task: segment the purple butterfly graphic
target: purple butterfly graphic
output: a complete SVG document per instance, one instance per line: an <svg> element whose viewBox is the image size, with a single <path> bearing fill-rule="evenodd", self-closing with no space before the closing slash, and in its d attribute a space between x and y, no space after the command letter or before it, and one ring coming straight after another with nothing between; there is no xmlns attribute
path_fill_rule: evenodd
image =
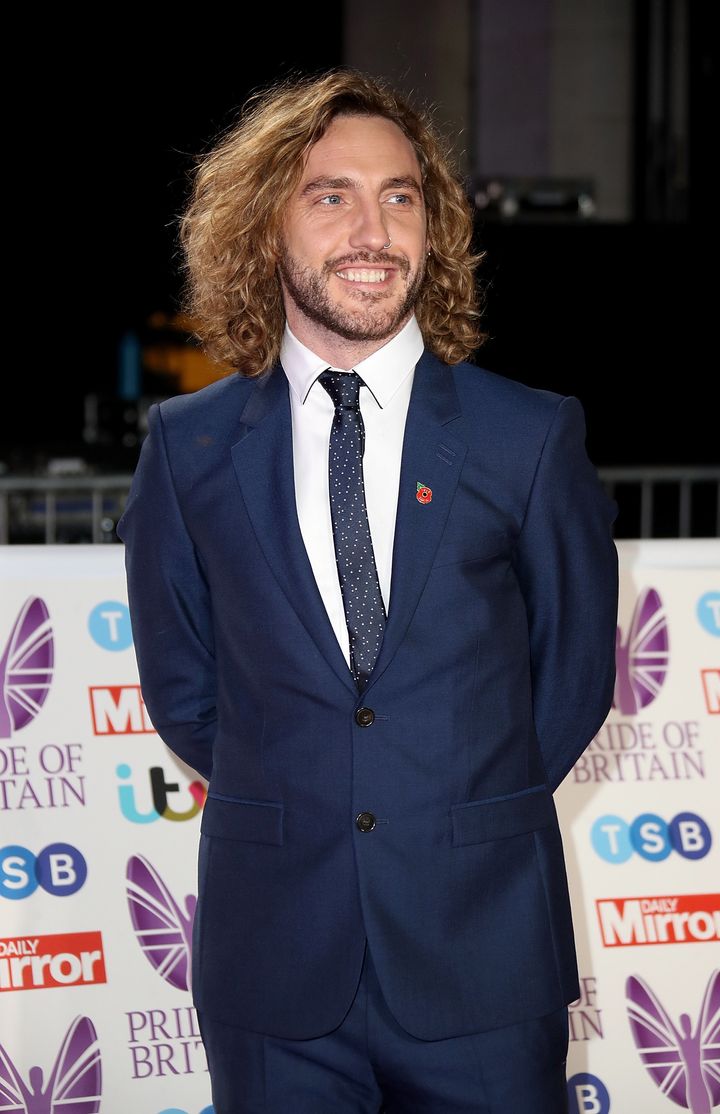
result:
<svg viewBox="0 0 720 1114"><path fill-rule="evenodd" d="M0 738L10 738L13 732L25 726L35 718L47 697L52 677L54 660L52 629L47 608L43 600L38 597L30 597L21 608L0 661Z"/></svg>
<svg viewBox="0 0 720 1114"><path fill-rule="evenodd" d="M127 895L130 914L139 943L148 960L164 979L177 989L190 990L192 935L193 920L197 899L189 894L185 899L185 914L181 909L158 872L143 856L135 855L129 859L127 869Z"/></svg>
<svg viewBox="0 0 720 1114"><path fill-rule="evenodd" d="M697 1024L693 1033L691 1017L685 1013L680 1015L680 1029L676 1028L664 1008L648 985L639 976L630 976L626 983L630 1027L643 1064L664 1096L694 1114L709 1114L720 1101L720 971L716 970L711 976L705 991Z"/></svg>
<svg viewBox="0 0 720 1114"><path fill-rule="evenodd" d="M100 1109L101 1087L101 1060L95 1028L88 1017L78 1017L70 1025L54 1064L46 1086L43 1090L43 1072L39 1066L30 1067L28 1088L5 1051L0 1044L0 1110L6 1114L96 1114Z"/></svg>
<svg viewBox="0 0 720 1114"><path fill-rule="evenodd" d="M616 680L613 705L626 715L634 715L656 698L664 681L669 662L667 621L660 596L654 588L646 588L640 594L635 605L627 640L623 644L621 627L617 626L616 641Z"/></svg>

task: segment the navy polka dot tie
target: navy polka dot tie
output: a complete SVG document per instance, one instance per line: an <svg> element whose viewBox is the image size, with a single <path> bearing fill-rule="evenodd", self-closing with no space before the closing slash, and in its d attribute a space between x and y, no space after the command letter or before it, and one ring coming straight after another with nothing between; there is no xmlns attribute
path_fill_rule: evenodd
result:
<svg viewBox="0 0 720 1114"><path fill-rule="evenodd" d="M349 636L351 670L360 692L364 690L377 658L382 642L386 618L375 561L366 507L363 476L364 426L359 406L359 392L363 382L355 372L344 373L328 370L319 375L319 380L332 399L335 409L329 444L329 481L331 514L337 567Z"/></svg>

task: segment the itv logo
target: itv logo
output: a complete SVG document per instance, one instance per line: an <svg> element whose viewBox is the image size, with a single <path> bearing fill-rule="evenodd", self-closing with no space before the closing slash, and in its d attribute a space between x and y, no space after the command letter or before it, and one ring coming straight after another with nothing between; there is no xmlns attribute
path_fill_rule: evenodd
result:
<svg viewBox="0 0 720 1114"><path fill-rule="evenodd" d="M133 775L132 767L124 762L116 766L116 772L122 783L118 787L118 796L120 809L125 818L133 823L144 824L152 823L161 818L172 821L185 821L193 819L203 808L208 791L200 781L189 782L182 791L179 782L167 781L162 767L157 766L149 768L149 795L152 802L151 807L141 811L136 799L135 785L129 783ZM169 796L186 791L190 795L191 803L184 809L177 810L170 805Z"/></svg>

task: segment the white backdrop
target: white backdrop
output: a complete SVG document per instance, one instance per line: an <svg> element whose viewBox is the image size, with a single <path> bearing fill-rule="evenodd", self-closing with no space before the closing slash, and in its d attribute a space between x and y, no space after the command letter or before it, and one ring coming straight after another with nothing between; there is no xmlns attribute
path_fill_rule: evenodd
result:
<svg viewBox="0 0 720 1114"><path fill-rule="evenodd" d="M143 709L130 633L121 547L4 547L0 558L0 1111L50 1114L54 1103L67 1114L210 1114L210 1082L189 991L188 948L196 883L196 849L205 785L163 747ZM658 1114L682 1107L698 1114L720 1104L720 1069L709 1068L710 980L720 963L720 857L720 543L710 541L618 543L621 559L617 707L557 794L571 884L583 994L571 1010L569 1085L571 1114ZM645 1048L641 1059L632 1031Z"/></svg>

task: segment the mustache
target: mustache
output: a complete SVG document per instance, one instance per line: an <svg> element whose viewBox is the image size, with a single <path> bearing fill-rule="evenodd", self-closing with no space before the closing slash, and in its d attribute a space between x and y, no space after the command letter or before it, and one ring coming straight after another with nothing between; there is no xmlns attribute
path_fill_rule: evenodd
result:
<svg viewBox="0 0 720 1114"><path fill-rule="evenodd" d="M363 251L327 261L323 266L323 273L328 274L341 270L362 265L380 268L385 267L393 267L397 269L405 276L409 271L409 264L406 259L383 252L374 253Z"/></svg>

